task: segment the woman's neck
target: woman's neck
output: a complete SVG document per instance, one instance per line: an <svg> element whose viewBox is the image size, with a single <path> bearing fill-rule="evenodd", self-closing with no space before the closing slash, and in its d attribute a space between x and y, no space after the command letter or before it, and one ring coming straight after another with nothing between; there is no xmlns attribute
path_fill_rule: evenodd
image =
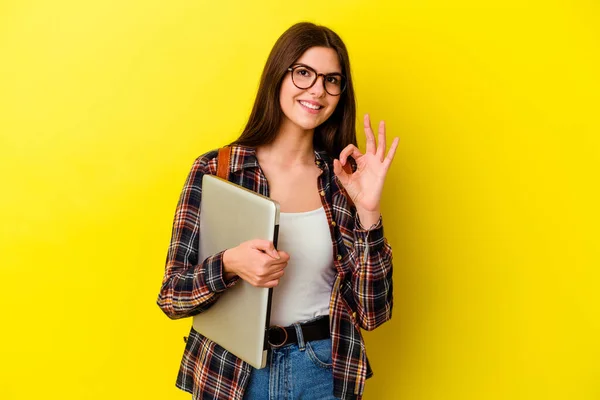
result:
<svg viewBox="0 0 600 400"><path fill-rule="evenodd" d="M273 142L269 144L259 146L256 151L259 161L264 160L282 167L288 167L305 166L314 164L314 153L313 140L314 130L305 130L295 125L289 124L283 124Z"/></svg>

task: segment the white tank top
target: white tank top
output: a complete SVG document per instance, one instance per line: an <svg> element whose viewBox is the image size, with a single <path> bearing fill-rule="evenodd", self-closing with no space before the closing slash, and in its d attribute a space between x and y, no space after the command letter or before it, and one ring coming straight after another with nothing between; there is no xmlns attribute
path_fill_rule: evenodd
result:
<svg viewBox="0 0 600 400"><path fill-rule="evenodd" d="M335 271L333 263L333 251L329 227L324 208L322 207L316 210L300 213L280 213L280 223L277 249L288 252L290 259L282 277L273 291L271 314L271 325L287 326L296 322L309 320L321 315L329 315L329 300L335 276Z"/></svg>

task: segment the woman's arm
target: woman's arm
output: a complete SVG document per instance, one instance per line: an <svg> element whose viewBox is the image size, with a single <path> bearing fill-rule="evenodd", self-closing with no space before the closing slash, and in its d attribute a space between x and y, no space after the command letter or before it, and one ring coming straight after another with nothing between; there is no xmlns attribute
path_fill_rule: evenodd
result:
<svg viewBox="0 0 600 400"><path fill-rule="evenodd" d="M346 243L351 242L350 259L353 265L352 278L352 287L357 306L357 315L362 329L373 330L382 323L390 319L393 301L392 278L392 251L384 237L380 211L380 203L385 179L394 157L399 141L396 136L386 156L386 133L385 124L382 120L379 125L377 143L370 125L370 119L367 113L364 119L364 126L366 138L366 150L364 154L354 145L350 144L341 151L339 160L334 160L334 172L356 208L353 227L350 232L342 232ZM347 157L355 158L356 170L351 169Z"/></svg>
<svg viewBox="0 0 600 400"><path fill-rule="evenodd" d="M376 224L367 229L361 226L360 220L357 213L355 220L353 245L350 254L353 267L351 280L356 306L357 317L360 327L366 330L373 330L391 318L393 303L393 276L392 250L384 236L381 216Z"/></svg>
<svg viewBox="0 0 600 400"><path fill-rule="evenodd" d="M192 316L208 309L218 298L220 294L237 281L237 276L227 281L224 276L223 269L223 252L218 253L199 263L198 258L201 195L202 191L202 178L205 173L209 173L208 161L216 156L216 152L212 152L196 159L189 174L179 199L175 214L170 245L168 251L165 272L157 303L164 313L171 318L175 319Z"/></svg>

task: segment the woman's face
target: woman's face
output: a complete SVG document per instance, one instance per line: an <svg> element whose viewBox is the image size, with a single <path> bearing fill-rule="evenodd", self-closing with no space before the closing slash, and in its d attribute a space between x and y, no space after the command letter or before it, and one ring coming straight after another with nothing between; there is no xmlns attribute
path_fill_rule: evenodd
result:
<svg viewBox="0 0 600 400"><path fill-rule="evenodd" d="M280 105L284 114L285 123L291 123L305 130L312 130L327 120L334 111L341 96L333 96L325 91L323 77L319 76L314 85L307 89L301 89L295 86L292 80L292 72L288 72L282 82L280 93ZM320 74L342 73L342 71L337 54L334 49L322 47L311 47L295 62L307 65Z"/></svg>

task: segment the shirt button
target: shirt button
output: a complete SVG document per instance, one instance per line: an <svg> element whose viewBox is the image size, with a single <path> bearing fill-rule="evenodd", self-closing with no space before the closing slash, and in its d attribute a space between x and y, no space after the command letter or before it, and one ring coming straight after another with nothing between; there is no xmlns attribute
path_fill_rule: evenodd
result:
<svg viewBox="0 0 600 400"><path fill-rule="evenodd" d="M339 262L342 258L342 256L338 254L336 257L336 258Z"/></svg>
<svg viewBox="0 0 600 400"><path fill-rule="evenodd" d="M335 227L336 226L336 222L334 220L333 222L332 220L331 225Z"/></svg>
<svg viewBox="0 0 600 400"><path fill-rule="evenodd" d="M321 196L325 196L325 192L323 191L321 191L320 194Z"/></svg>

